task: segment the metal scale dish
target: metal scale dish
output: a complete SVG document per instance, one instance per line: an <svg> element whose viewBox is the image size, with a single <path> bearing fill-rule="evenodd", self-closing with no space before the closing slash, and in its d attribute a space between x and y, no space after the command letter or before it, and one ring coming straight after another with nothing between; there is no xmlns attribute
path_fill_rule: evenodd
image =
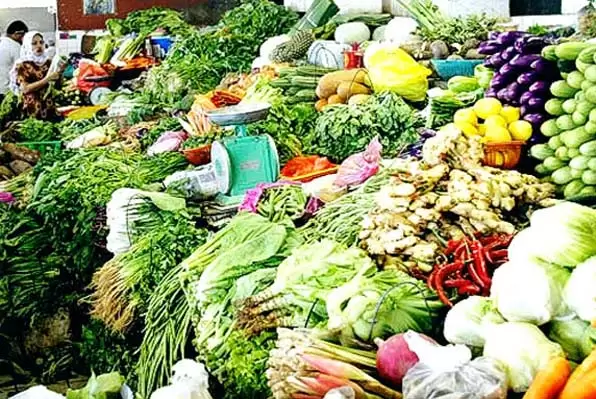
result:
<svg viewBox="0 0 596 399"><path fill-rule="evenodd" d="M213 143L211 149L211 157L217 180L220 194L234 198L240 197L260 183L271 183L277 181L280 171L280 162L274 141L269 135L247 136L247 124L256 122L266 118L272 105L265 103L257 103L255 104L241 104L212 111L206 114L211 123L224 127L234 127L236 135L231 137L227 137Z"/></svg>

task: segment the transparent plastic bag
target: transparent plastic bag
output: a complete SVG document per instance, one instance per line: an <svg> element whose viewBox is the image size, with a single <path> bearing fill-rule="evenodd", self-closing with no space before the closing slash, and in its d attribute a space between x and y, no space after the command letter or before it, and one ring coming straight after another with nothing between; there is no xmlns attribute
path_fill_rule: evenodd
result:
<svg viewBox="0 0 596 399"><path fill-rule="evenodd" d="M421 362L408 371L403 381L403 393L405 399L507 399L507 380L505 372L499 363L489 358L482 357L457 366L449 370L433 368Z"/></svg>
<svg viewBox="0 0 596 399"><path fill-rule="evenodd" d="M335 181L335 185L339 187L344 187L357 185L363 183L378 172L381 159L382 146L377 136L369 144L365 151L350 156L342 163L338 171Z"/></svg>
<svg viewBox="0 0 596 399"><path fill-rule="evenodd" d="M428 90L428 81L427 77L432 73L429 69L416 62L411 56L394 44L383 44L373 48L365 54L365 63L368 70L370 80L375 92L388 91L394 92L408 100L416 102L423 101Z"/></svg>

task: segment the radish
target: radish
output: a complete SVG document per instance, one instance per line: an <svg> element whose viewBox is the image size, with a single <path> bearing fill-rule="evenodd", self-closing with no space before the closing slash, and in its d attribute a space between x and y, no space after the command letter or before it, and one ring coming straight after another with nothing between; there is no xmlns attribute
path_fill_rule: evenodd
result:
<svg viewBox="0 0 596 399"><path fill-rule="evenodd" d="M419 357L410 348L406 339L406 334L417 334L409 331L408 333L395 335L385 341L376 338L375 343L379 348L376 359L376 366L380 376L387 382L396 387L401 386L404 377L409 369L416 365L419 361ZM438 344L432 339L422 334L418 334L421 338L433 344Z"/></svg>

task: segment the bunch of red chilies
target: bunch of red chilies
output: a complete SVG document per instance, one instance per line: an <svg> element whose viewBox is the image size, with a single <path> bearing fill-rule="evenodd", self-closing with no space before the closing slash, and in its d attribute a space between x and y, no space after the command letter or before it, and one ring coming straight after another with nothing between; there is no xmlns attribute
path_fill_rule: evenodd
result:
<svg viewBox="0 0 596 399"><path fill-rule="evenodd" d="M452 308L453 304L446 293L446 289L457 289L458 294L467 296L478 295L488 296L490 292L492 271L508 261L508 247L512 240L513 235L496 234L490 236L448 241L443 253L447 259L445 263L437 264L427 280L430 288L436 291L441 301Z"/></svg>

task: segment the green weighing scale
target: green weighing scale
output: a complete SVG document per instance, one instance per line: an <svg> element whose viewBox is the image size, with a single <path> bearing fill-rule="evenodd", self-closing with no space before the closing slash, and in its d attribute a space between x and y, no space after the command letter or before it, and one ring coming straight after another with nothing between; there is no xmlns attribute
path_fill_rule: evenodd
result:
<svg viewBox="0 0 596 399"><path fill-rule="evenodd" d="M268 135L248 136L246 125L266 118L272 105L265 103L243 104L223 108L208 112L207 116L211 123L224 127L234 127L236 136L227 137L213 143L211 149L211 161L214 167L219 193L217 200L221 204L231 205L240 203L247 191L255 187L260 183L272 183L278 180L280 172L280 163L274 140Z"/></svg>

